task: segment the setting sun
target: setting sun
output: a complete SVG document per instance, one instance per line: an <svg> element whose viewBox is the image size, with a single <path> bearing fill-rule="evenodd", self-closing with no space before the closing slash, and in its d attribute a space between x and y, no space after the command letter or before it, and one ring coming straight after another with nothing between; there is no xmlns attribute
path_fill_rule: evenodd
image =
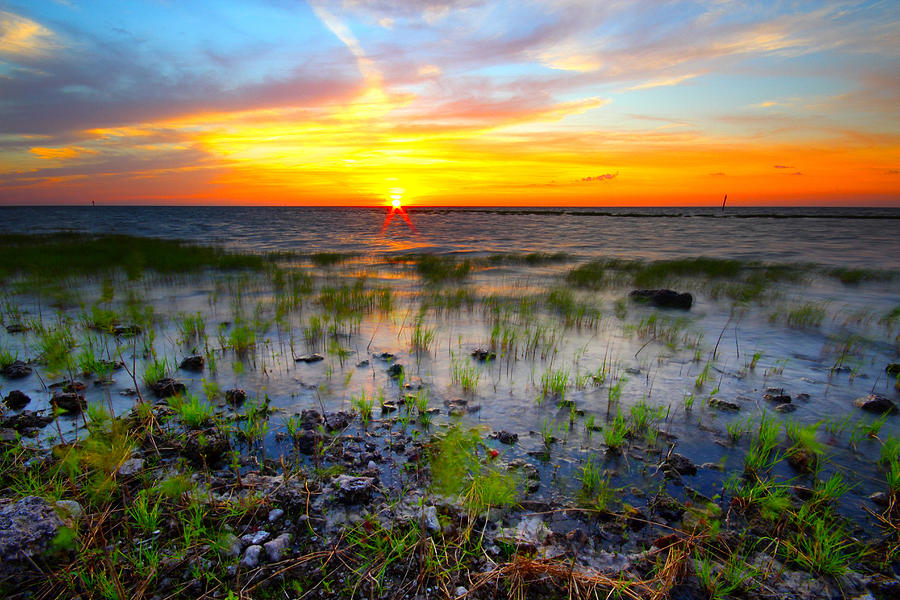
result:
<svg viewBox="0 0 900 600"><path fill-rule="evenodd" d="M391 204L395 209L399 209L402 205L401 199L399 197L395 197L391 199Z"/></svg>

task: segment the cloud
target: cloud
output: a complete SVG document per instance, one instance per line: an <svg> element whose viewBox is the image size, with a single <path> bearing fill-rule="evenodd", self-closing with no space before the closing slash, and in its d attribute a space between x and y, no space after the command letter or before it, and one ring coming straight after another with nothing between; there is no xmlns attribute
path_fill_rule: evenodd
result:
<svg viewBox="0 0 900 600"><path fill-rule="evenodd" d="M665 78L658 78L636 85L626 88L626 91L631 91L678 85L679 84L690 79L697 77L697 74L691 73L678 76Z"/></svg>
<svg viewBox="0 0 900 600"><path fill-rule="evenodd" d="M35 21L6 11L0 11L0 55L12 58L24 58L42 56L59 47L53 32Z"/></svg>
<svg viewBox="0 0 900 600"><path fill-rule="evenodd" d="M90 154L96 154L96 151L91 150L81 147L74 146L70 147L55 148L45 147L34 147L30 148L30 152L41 159L50 160L67 160Z"/></svg>
<svg viewBox="0 0 900 600"><path fill-rule="evenodd" d="M778 169L790 169L794 168L793 166L779 165L773 165L773 168Z"/></svg>
<svg viewBox="0 0 900 600"><path fill-rule="evenodd" d="M611 180L618 176L618 172L613 173L607 173L591 177L583 177L580 181L587 182L599 182Z"/></svg>

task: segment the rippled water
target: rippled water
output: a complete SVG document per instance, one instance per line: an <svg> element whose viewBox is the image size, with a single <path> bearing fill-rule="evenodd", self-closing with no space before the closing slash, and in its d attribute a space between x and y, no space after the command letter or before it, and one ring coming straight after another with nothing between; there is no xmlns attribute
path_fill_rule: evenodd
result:
<svg viewBox="0 0 900 600"><path fill-rule="evenodd" d="M583 208L410 208L408 212L417 234L396 214L385 229L388 208L200 207L7 207L0 209L0 232L43 232L67 229L90 232L112 232L223 244L231 248L256 252L279 250L397 253L419 252L442 253L565 252L581 257L611 257L655 259L700 255L772 262L806 262L855 267L900 268L900 209L870 208L729 208L724 212L707 208Z"/></svg>

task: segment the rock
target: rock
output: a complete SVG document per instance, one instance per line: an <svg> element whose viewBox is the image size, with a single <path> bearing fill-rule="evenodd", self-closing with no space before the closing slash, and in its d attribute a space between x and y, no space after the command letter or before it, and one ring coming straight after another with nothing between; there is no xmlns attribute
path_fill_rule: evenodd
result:
<svg viewBox="0 0 900 600"><path fill-rule="evenodd" d="M795 449L787 455L787 461L796 471L804 473L812 471L816 468L817 462L817 457L815 453L802 449L798 448Z"/></svg>
<svg viewBox="0 0 900 600"><path fill-rule="evenodd" d="M532 493L538 490L540 486L540 473L535 465L528 463L521 459L516 459L509 462L507 466L508 470L521 470L521 471L525 478L524 485L527 492Z"/></svg>
<svg viewBox="0 0 900 600"><path fill-rule="evenodd" d="M720 471L724 471L724 467L721 463L707 462L701 465L702 470L703 469Z"/></svg>
<svg viewBox="0 0 900 600"><path fill-rule="evenodd" d="M458 586L454 591L454 595L456 598L460 598L464 597L468 594L468 590L467 588L462 586Z"/></svg>
<svg viewBox="0 0 900 600"><path fill-rule="evenodd" d="M62 386L62 391L66 393L76 393L84 391L88 386L82 381L73 380L65 382Z"/></svg>
<svg viewBox="0 0 900 600"><path fill-rule="evenodd" d="M793 412L797 410L797 406L793 404L786 403L782 404L778 404L774 409L776 412L783 413L788 413Z"/></svg>
<svg viewBox="0 0 900 600"><path fill-rule="evenodd" d="M387 373L389 377L395 378L399 378L403 373L404 369L402 365L398 363L394 363L387 369Z"/></svg>
<svg viewBox="0 0 900 600"><path fill-rule="evenodd" d="M518 440L518 434L505 431L506 430L499 430L490 436L495 439L504 444L511 445L515 444Z"/></svg>
<svg viewBox="0 0 900 600"><path fill-rule="evenodd" d="M19 410L28 404L31 400L29 396L19 390L11 390L4 400L7 407L13 410Z"/></svg>
<svg viewBox="0 0 900 600"><path fill-rule="evenodd" d="M14 324L7 325L6 329L9 334L22 333L27 331L31 328L21 323L12 323Z"/></svg>
<svg viewBox="0 0 900 600"><path fill-rule="evenodd" d="M741 406L736 403L714 397L710 397L708 401L708 405L713 408L720 410L733 411L739 411Z"/></svg>
<svg viewBox="0 0 900 600"><path fill-rule="evenodd" d="M766 400L778 404L788 404L792 402L792 399L790 395L782 393L767 393L762 397Z"/></svg>
<svg viewBox="0 0 900 600"><path fill-rule="evenodd" d="M167 377L159 380L150 386L155 395L161 399L183 394L186 392L186 386L182 383L172 378Z"/></svg>
<svg viewBox="0 0 900 600"><path fill-rule="evenodd" d="M890 504L890 496L884 492L875 492L868 497L868 499L877 505L883 507L888 507Z"/></svg>
<svg viewBox="0 0 900 600"><path fill-rule="evenodd" d="M300 424L303 429L310 430L317 429L319 425L323 423L323 419L320 413L315 409L307 409L301 411L301 419Z"/></svg>
<svg viewBox="0 0 900 600"><path fill-rule="evenodd" d="M320 354L316 353L312 353L299 356L300 357L295 358L295 362L300 362L311 363L318 362L324 360L324 356Z"/></svg>
<svg viewBox="0 0 900 600"><path fill-rule="evenodd" d="M32 373L32 368L20 360L16 360L9 364L2 370L2 374L9 379L16 379L26 377Z"/></svg>
<svg viewBox="0 0 900 600"><path fill-rule="evenodd" d="M522 519L515 528L505 528L500 530L495 539L502 542L536 549L544 543L551 532L544 523L540 516L527 516Z"/></svg>
<svg viewBox="0 0 900 600"><path fill-rule="evenodd" d="M870 394L866 396L858 398L854 401L855 406L864 410L880 414L889 413L894 414L898 410L895 404L889 399L878 394Z"/></svg>
<svg viewBox="0 0 900 600"><path fill-rule="evenodd" d="M192 355L184 358L182 361L179 368L185 370L198 372L203 370L204 366L204 357L201 355Z"/></svg>
<svg viewBox="0 0 900 600"><path fill-rule="evenodd" d="M253 545L261 545L269 539L271 535L267 530L259 530L253 533L248 533L241 537L242 543L248 546Z"/></svg>
<svg viewBox="0 0 900 600"><path fill-rule="evenodd" d="M315 452L321 437L321 436L317 431L305 429L295 438L295 441L299 451L304 454L311 455Z"/></svg>
<svg viewBox="0 0 900 600"><path fill-rule="evenodd" d="M203 430L191 430L186 432L182 448L182 454L196 464L210 466L222 458L230 449L229 438L214 427Z"/></svg>
<svg viewBox="0 0 900 600"><path fill-rule="evenodd" d="M52 417L39 414L32 411L24 411L20 414L11 416L4 419L0 423L0 427L11 428L21 432L30 429L35 429L42 428L48 425L53 421Z"/></svg>
<svg viewBox="0 0 900 600"><path fill-rule="evenodd" d="M64 411L73 414L79 414L88 406L84 396L72 392L70 393L63 393L55 394L51 399L51 404L55 409Z"/></svg>
<svg viewBox="0 0 900 600"><path fill-rule="evenodd" d="M62 516L66 516L70 519L74 520L78 520L83 513L83 508L79 502L72 500L59 500L55 502L55 506L62 512Z"/></svg>
<svg viewBox="0 0 900 600"><path fill-rule="evenodd" d="M368 367L370 363L369 364L369 360L365 359L357 362L356 365L357 368L361 368Z"/></svg>
<svg viewBox="0 0 900 600"><path fill-rule="evenodd" d="M42 554L49 546L64 523L58 515L55 507L44 499L37 496L27 496L16 501L8 499L0 499L0 579L5 579Z"/></svg>
<svg viewBox="0 0 900 600"><path fill-rule="evenodd" d="M380 352L382 353L377 353L373 354L373 357L377 358L384 361L390 361L394 359L395 355L391 353L387 352Z"/></svg>
<svg viewBox="0 0 900 600"><path fill-rule="evenodd" d="M365 502L370 499L375 489L374 478L370 477L358 477L347 475L339 475L333 482L338 500L347 504L356 504Z"/></svg>
<svg viewBox="0 0 900 600"><path fill-rule="evenodd" d="M283 533L274 539L264 544L266 555L270 562L276 562L282 559L289 549L290 539L290 533Z"/></svg>
<svg viewBox="0 0 900 600"><path fill-rule="evenodd" d="M251 545L246 550L240 562L241 566L248 569L255 569L259 564L260 554L263 550L262 546L258 545Z"/></svg>
<svg viewBox="0 0 900 600"><path fill-rule="evenodd" d="M900 363L891 363L887 365L885 370L887 374L894 376L900 375Z"/></svg>
<svg viewBox="0 0 900 600"><path fill-rule="evenodd" d="M496 353L488 349L479 347L471 351L471 356L482 362L487 361L491 361L496 359Z"/></svg>
<svg viewBox="0 0 900 600"><path fill-rule="evenodd" d="M132 458L124 461L117 471L118 475L125 477L134 476L143 470L145 462L144 458Z"/></svg>
<svg viewBox="0 0 900 600"><path fill-rule="evenodd" d="M236 388L226 390L225 395L225 399L227 403L233 406L238 406L245 402L247 398L246 392L242 389Z"/></svg>
<svg viewBox="0 0 900 600"><path fill-rule="evenodd" d="M279 508L275 508L269 512L268 517L268 522L272 523L276 522L284 516L284 510Z"/></svg>
<svg viewBox="0 0 900 600"><path fill-rule="evenodd" d="M691 309L693 299L691 293L680 293L667 289L638 289L630 292L629 296L633 301L646 302L658 307L666 308Z"/></svg>
<svg viewBox="0 0 900 600"><path fill-rule="evenodd" d="M115 336L120 337L131 337L139 335L142 333L141 327L137 325L118 325L114 326L112 331Z"/></svg>
<svg viewBox="0 0 900 600"><path fill-rule="evenodd" d="M618 553L611 553L604 550L599 550L590 560L590 566L598 571L602 573L620 575L630 567L631 563L627 555Z"/></svg>
<svg viewBox="0 0 900 600"><path fill-rule="evenodd" d="M441 526L438 517L436 506L427 506L421 508L419 512L419 519L422 524L429 533L434 533L441 530Z"/></svg>
<svg viewBox="0 0 900 600"><path fill-rule="evenodd" d="M423 387L423 383L419 377L413 376L404 381L404 389L411 390L418 390Z"/></svg>
<svg viewBox="0 0 900 600"><path fill-rule="evenodd" d="M20 437L16 430L11 428L0 428L0 444L13 444L19 442Z"/></svg>
<svg viewBox="0 0 900 600"><path fill-rule="evenodd" d="M697 471L697 467L689 458L677 453L671 453L665 461L663 466L664 470L673 471L681 475L696 475Z"/></svg>
<svg viewBox="0 0 900 600"><path fill-rule="evenodd" d="M352 419L352 415L343 411L340 411L332 413L326 413L324 418L326 425L326 429L330 431L341 430L346 429L349 425Z"/></svg>

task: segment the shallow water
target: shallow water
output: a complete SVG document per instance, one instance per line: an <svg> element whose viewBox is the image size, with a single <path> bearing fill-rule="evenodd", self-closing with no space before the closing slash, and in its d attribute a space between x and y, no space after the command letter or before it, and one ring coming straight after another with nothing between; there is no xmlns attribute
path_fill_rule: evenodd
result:
<svg viewBox="0 0 900 600"><path fill-rule="evenodd" d="M839 470L857 487L843 500L842 511L859 518L864 497L885 487L876 461L882 438L900 432L900 416L888 416L874 438L861 429L877 419L853 407L853 399L875 391L900 402L884 365L897 360L897 325L883 319L900 301L897 280L848 286L812 271L804 282L775 284L761 299L742 306L715 294L708 281L684 280L675 283L696 296L691 311L668 311L623 301L630 287L617 284L598 292L573 290L575 300L598 311L598 318L579 324L567 323L543 304L544 293L561 285L561 276L585 258L613 256L650 259L703 255L775 262L809 262L832 265L898 268L895 211L854 211L875 219L706 217L711 211L678 209L671 218L445 210L410 211L420 236L412 235L398 218L381 234L384 209L103 208L3 209L3 230L40 232L65 228L96 232L115 232L214 242L245 251L360 252L362 256L326 270L303 262L284 266L312 274L317 288L342 285L365 273L367 287L391 286L395 305L390 312L366 312L355 328L348 320L336 323L337 343L350 353L342 362L327 338L310 344L302 334L312 315L324 315L315 291L279 324L275 322L273 283L267 276L214 274L166 279L150 276L135 284L117 279L115 299L107 306L124 312L129 287L156 312L154 350L173 365L199 347L181 341L177 321L182 313L203 313L217 372L172 371L195 393L202 393L202 378L215 379L223 389L237 386L277 407L266 442L267 453L291 452L290 444L277 438L284 419L307 408L348 409L359 392L395 398L404 393L374 353L389 352L425 385L431 406L441 409L430 430L455 421L443 403L461 397L481 409L459 418L464 424L518 433L520 442L511 448L495 444L506 458L522 457L538 465L543 477L539 495L573 497L581 466L592 456L610 470L625 502L655 491L663 484L654 466L671 445L697 463L723 463L725 472L705 468L684 482L708 497L721 492L725 479L741 471L749 436L729 440L727 427L756 423L763 413L783 423L821 424L816 437L825 449L821 478ZM435 335L427 350L414 351L409 340L422 303L434 290L420 281L411 265L386 262L383 256L413 251L468 254L503 252L569 252L572 259L548 265L486 267L475 271L466 282L439 290L469 289L476 301L458 310L426 310L421 326ZM602 433L585 429L589 416L605 428L618 411L628 418L641 403L661 409L656 445L639 436L620 454L606 452ZM222 347L216 332L228 334L238 314L260 317L255 351L243 358ZM112 386L88 386L87 401L110 403L118 415L130 409L135 399L119 394L135 384L120 370ZM494 362L480 364L469 356L472 349L489 345L493 328L506 324L520 339ZM3 393L20 388L34 398L29 410L49 408L44 382L37 374L16 382L3 381ZM559 406L559 398L541 398L541 378L546 372L567 372L566 398L576 410ZM108 353L144 370L140 345L100 335ZM406 413L378 414L372 434L383 438L402 429L428 434L413 416L409 425L386 420ZM37 356L35 336L0 332L0 343L28 359ZM821 324L789 327L785 314L807 303L824 309ZM6 300L50 322L60 317L34 296L14 293ZM795 412L780 415L762 396L769 387L794 396ZM466 393L452 377L453 366L472 368L479 378L474 393ZM87 309L100 297L100 281L88 281L75 291ZM706 406L710 396L738 402L742 411L728 414ZM63 437L77 436L80 418L61 418ZM320 351L327 359L310 364L294 362L294 355ZM777 469L803 486L812 480L781 463ZM670 345L646 332L655 319L660 332L674 332ZM77 324L82 311L77 301L59 313ZM383 481L399 486L402 474L384 465ZM558 439L543 459L542 428ZM526 336L543 331L544 339L531 352ZM599 386L586 376L602 370L607 378ZM613 386L621 380L621 399L612 404ZM528 311L519 310L523 297L536 300ZM43 430L45 439L57 435L53 426ZM489 310L492 295L499 312Z"/></svg>

